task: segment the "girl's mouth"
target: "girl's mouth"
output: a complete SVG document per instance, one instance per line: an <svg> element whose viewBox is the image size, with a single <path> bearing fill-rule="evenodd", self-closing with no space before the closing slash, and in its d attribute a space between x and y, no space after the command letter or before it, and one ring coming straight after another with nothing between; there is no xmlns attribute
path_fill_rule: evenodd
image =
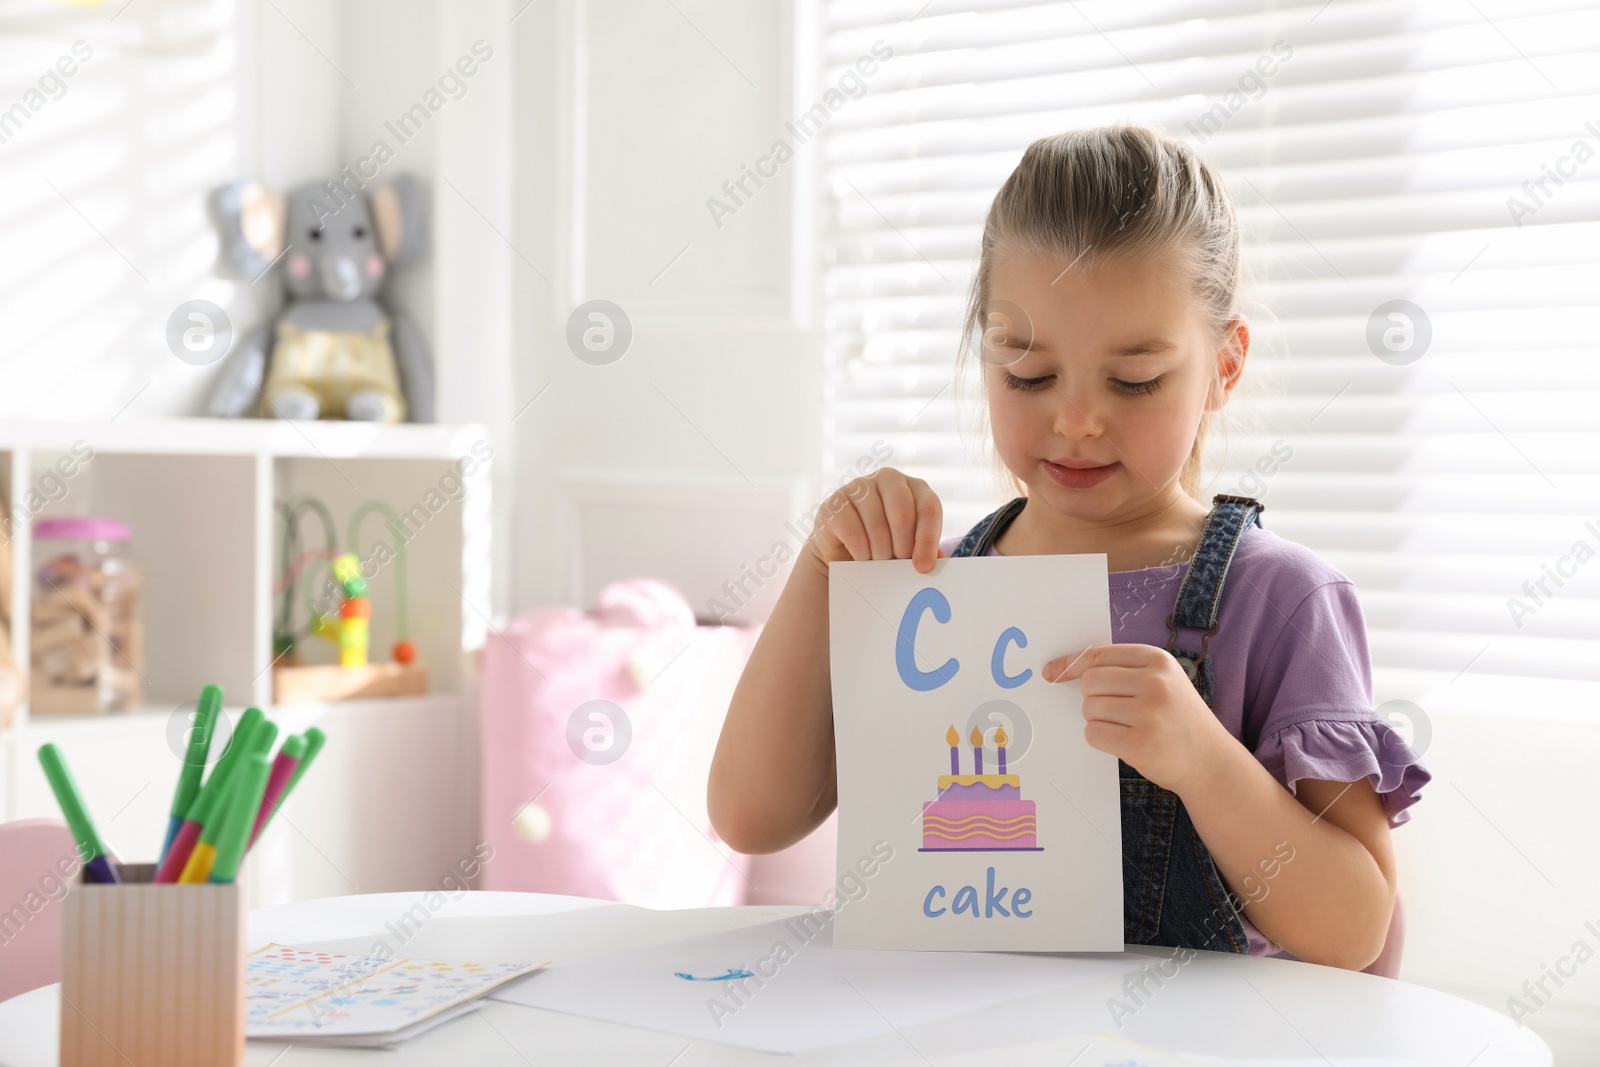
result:
<svg viewBox="0 0 1600 1067"><path fill-rule="evenodd" d="M1121 464L1117 462L1088 468L1071 468L1045 460L1044 465L1051 476L1056 482L1066 488L1081 489L1093 488L1108 479Z"/></svg>

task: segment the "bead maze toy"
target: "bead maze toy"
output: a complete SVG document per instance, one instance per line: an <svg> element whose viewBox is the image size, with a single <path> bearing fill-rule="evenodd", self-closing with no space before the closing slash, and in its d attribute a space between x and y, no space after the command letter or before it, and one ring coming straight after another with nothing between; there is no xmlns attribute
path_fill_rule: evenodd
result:
<svg viewBox="0 0 1600 1067"><path fill-rule="evenodd" d="M341 667L359 667L368 665L369 635L371 610L370 601L366 595L366 584L360 573L359 561L352 553L336 556L332 563L332 573L345 594L337 616L326 614L315 615L311 622L311 632L337 646Z"/></svg>
<svg viewBox="0 0 1600 1067"><path fill-rule="evenodd" d="M281 524L281 574L275 590L280 596L273 637L273 702L322 701L423 694L427 691L427 669L416 661L416 648L408 638L407 577L404 529L391 508L379 501L366 501L351 514L347 552L339 549L332 515L322 501L307 495L276 505ZM361 523L370 515L381 515L395 542L393 549L380 540L369 558L373 574L388 564L394 567L395 641L391 649L392 663L370 663L372 605L364 565L358 554ZM326 565L328 573L321 585L321 597L306 595L307 622L297 631L293 624L295 593L304 578L317 573L318 565ZM336 647L337 664L303 664L300 660L301 641L312 636ZM323 530L323 548L302 550L301 524L308 515L315 515Z"/></svg>

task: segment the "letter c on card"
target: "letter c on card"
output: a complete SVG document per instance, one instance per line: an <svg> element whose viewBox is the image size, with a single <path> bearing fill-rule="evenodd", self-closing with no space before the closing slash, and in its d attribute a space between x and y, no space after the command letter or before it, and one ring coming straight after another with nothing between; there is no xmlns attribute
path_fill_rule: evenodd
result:
<svg viewBox="0 0 1600 1067"><path fill-rule="evenodd" d="M1015 688L1025 683L1032 675L1031 668L1026 668L1020 673L1014 676L1005 674L1004 661L1007 644L1014 642L1018 648L1027 648L1027 640L1023 631L1016 627L1010 627L1001 634L995 645L991 661L992 675L996 684L1004 688Z"/></svg>
<svg viewBox="0 0 1600 1067"><path fill-rule="evenodd" d="M952 656L934 671L926 672L917 668L915 661L915 644L917 631L923 611L930 611L939 623L949 623L952 613L948 600L937 588L929 587L917 592L910 601L902 617L898 630L896 644L896 664L900 677L909 688L918 692L928 692L945 684L957 673L959 662Z"/></svg>

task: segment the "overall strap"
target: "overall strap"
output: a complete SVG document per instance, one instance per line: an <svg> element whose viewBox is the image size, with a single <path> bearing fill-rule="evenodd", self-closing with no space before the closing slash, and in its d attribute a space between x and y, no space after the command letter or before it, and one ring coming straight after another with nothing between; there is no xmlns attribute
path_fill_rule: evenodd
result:
<svg viewBox="0 0 1600 1067"><path fill-rule="evenodd" d="M990 548L1015 517L1020 514L1027 501L1027 497L1019 496L992 512L972 528L950 554L952 558L958 557L986 555Z"/></svg>
<svg viewBox="0 0 1600 1067"><path fill-rule="evenodd" d="M1218 493L1208 514L1197 547L1177 596L1174 610L1166 621L1170 634L1166 650L1177 656L1187 675L1194 681L1205 664L1209 638L1217 632L1221 593L1239 541L1247 524L1262 525L1260 515L1265 506L1255 498ZM1181 655L1174 648L1178 626L1202 631L1200 652Z"/></svg>

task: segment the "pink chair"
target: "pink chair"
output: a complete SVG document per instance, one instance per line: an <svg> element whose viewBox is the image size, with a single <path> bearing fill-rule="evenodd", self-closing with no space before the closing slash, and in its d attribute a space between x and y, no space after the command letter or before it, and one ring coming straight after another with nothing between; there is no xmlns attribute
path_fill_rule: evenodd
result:
<svg viewBox="0 0 1600 1067"><path fill-rule="evenodd" d="M81 865L72 835L64 822L53 819L29 819L0 824L0 1001L61 980L62 901L70 878L75 878Z"/></svg>
<svg viewBox="0 0 1600 1067"><path fill-rule="evenodd" d="M1367 967L1363 969L1363 973L1373 974L1392 979L1398 979L1404 942L1405 927L1401 893L1397 890L1390 924L1385 944L1377 959Z"/></svg>

